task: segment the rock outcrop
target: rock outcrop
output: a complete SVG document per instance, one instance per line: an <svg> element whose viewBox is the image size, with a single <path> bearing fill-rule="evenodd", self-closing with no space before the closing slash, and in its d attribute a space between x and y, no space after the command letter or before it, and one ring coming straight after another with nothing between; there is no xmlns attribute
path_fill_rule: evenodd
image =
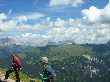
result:
<svg viewBox="0 0 110 82"><path fill-rule="evenodd" d="M10 79L4 80L5 76L0 76L0 82L16 82L14 80Z"/></svg>

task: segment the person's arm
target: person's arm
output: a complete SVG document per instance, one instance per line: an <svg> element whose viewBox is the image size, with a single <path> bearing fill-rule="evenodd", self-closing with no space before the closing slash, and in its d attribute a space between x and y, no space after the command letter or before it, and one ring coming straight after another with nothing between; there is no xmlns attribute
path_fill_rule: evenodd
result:
<svg viewBox="0 0 110 82"><path fill-rule="evenodd" d="M54 71L50 77L50 82L55 82L56 78L56 75Z"/></svg>
<svg viewBox="0 0 110 82"><path fill-rule="evenodd" d="M48 70L49 72L49 76L50 82L54 82L56 78L56 74L54 70L50 67Z"/></svg>

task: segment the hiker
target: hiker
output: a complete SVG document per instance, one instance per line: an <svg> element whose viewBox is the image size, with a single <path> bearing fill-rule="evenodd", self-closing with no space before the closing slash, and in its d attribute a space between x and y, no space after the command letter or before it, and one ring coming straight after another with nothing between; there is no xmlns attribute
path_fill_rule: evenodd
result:
<svg viewBox="0 0 110 82"><path fill-rule="evenodd" d="M7 80L9 76L10 73L15 72L16 80L16 82L20 82L19 72L21 69L21 61L19 57L17 55L13 54L11 56L11 67L7 72L6 70L5 80Z"/></svg>
<svg viewBox="0 0 110 82"><path fill-rule="evenodd" d="M40 62L41 67L42 71L42 75L41 73L40 75L42 79L42 82L55 82L55 78L56 76L55 72L52 68L48 63L48 58L46 57L41 57Z"/></svg>

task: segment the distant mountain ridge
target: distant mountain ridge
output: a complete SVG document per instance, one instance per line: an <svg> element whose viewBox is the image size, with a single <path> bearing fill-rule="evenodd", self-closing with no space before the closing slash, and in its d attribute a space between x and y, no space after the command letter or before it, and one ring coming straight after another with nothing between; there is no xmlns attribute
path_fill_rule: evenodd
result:
<svg viewBox="0 0 110 82"><path fill-rule="evenodd" d="M109 73L110 63L110 53L109 49L110 49L109 45L105 44L103 45L99 45L91 44L93 45L87 44L83 45L73 44L61 44L59 45L50 45L43 47L22 46L18 45L4 46L0 47L0 56L3 56L4 53L5 55L9 54L11 50L11 52L15 52L16 53L21 57L22 61L23 65L22 63L23 68L27 74L28 74L32 77L39 77L39 73L40 69L39 64L39 60L41 56L46 56L49 58L49 62L51 63L53 68L56 70L57 76L57 82L93 82L109 82L109 77L110 71ZM0 57L2 58L1 61L3 62L0 67L5 67L6 69L9 65L9 62L7 57ZM5 52L4 51L8 49L10 50ZM100 53L102 54L99 54ZM5 61L6 60L8 61Z"/></svg>
<svg viewBox="0 0 110 82"><path fill-rule="evenodd" d="M101 56L99 55L104 55L104 53L110 50L110 43L109 42L106 44L83 44L82 46L86 47L87 48L91 48L92 50L95 54Z"/></svg>

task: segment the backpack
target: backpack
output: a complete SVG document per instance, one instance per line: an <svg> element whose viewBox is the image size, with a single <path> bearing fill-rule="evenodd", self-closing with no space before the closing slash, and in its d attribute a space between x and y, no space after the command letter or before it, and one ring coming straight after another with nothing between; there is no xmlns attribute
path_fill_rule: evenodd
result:
<svg viewBox="0 0 110 82"><path fill-rule="evenodd" d="M12 66L16 69L20 69L21 67L21 60L18 56L14 55L12 55Z"/></svg>

